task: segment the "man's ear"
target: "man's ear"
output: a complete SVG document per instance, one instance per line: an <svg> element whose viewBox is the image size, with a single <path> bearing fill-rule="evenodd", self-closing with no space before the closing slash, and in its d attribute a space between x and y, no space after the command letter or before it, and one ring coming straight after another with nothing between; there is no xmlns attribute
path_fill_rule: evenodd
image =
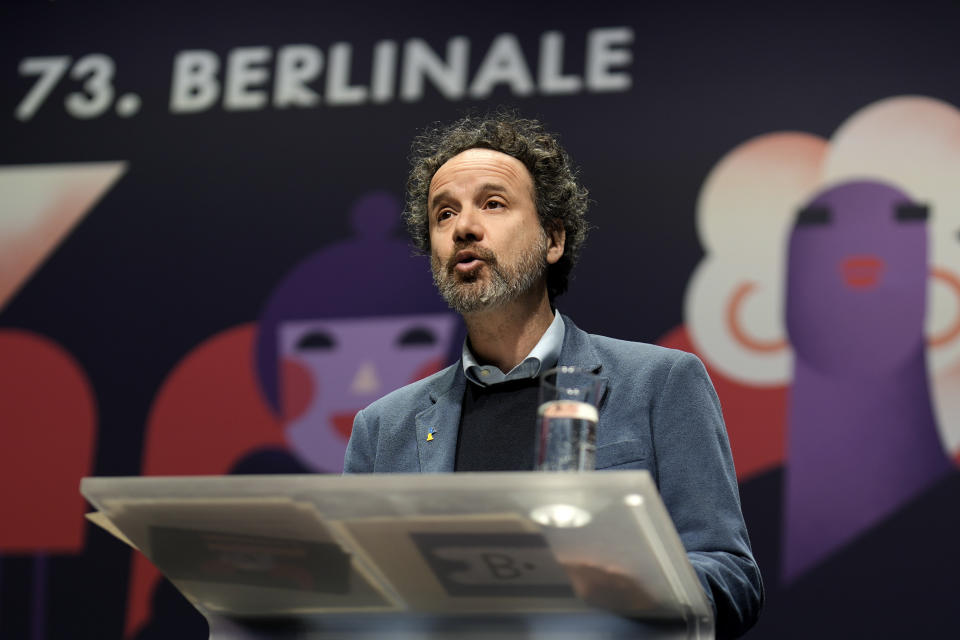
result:
<svg viewBox="0 0 960 640"><path fill-rule="evenodd" d="M564 226L558 222L554 222L550 229L546 230L548 242L547 261L548 264L556 264L564 254L565 242L566 235Z"/></svg>

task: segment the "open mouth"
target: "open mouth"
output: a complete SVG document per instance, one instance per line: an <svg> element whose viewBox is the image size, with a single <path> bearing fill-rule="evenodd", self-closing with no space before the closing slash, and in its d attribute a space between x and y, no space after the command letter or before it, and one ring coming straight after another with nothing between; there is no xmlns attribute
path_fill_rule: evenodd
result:
<svg viewBox="0 0 960 640"><path fill-rule="evenodd" d="M455 270L462 273L471 272L482 264L482 260L477 259L473 259L468 261L458 262L455 266Z"/></svg>
<svg viewBox="0 0 960 640"><path fill-rule="evenodd" d="M879 283L885 268L885 262L876 255L861 255L849 256L840 263L841 271L846 285L855 289L870 289Z"/></svg>
<svg viewBox="0 0 960 640"><path fill-rule="evenodd" d="M484 252L473 250L463 250L454 255L452 262L452 270L462 274L470 273L474 271L487 261L488 257Z"/></svg>

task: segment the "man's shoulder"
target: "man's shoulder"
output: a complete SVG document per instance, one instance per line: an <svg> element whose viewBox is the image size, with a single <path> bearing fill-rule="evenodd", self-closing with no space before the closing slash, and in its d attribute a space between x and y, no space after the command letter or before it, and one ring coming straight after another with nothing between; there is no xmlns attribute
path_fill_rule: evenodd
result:
<svg viewBox="0 0 960 640"><path fill-rule="evenodd" d="M643 342L620 339L586 332L580 329L567 318L567 329L580 337L574 341L580 344L576 349L582 351L582 343L585 339L590 348L600 360L600 364L609 365L626 364L624 365L669 369L678 363L689 364L700 363L699 358L688 352Z"/></svg>
<svg viewBox="0 0 960 640"><path fill-rule="evenodd" d="M410 411L425 407L429 402L430 396L442 393L453 383L455 368L461 366L459 360L453 364L433 374L392 391L373 402L364 409L363 413L369 416L378 416L384 414Z"/></svg>
<svg viewBox="0 0 960 640"><path fill-rule="evenodd" d="M698 361L697 356L689 352L644 342L626 340L595 334L588 334L590 340L599 352L610 355L627 354L631 357L672 364L679 361Z"/></svg>
<svg viewBox="0 0 960 640"><path fill-rule="evenodd" d="M600 353L613 355L627 353L633 356L640 356L659 360L674 361L690 354L686 352L650 343L620 339L597 334L586 334L593 345Z"/></svg>
<svg viewBox="0 0 960 640"><path fill-rule="evenodd" d="M705 368L699 358L691 353L648 343L623 340L595 334L588 334L589 340L607 373L619 378L624 376L634 380L649 383L665 383L672 373L683 376L696 375Z"/></svg>

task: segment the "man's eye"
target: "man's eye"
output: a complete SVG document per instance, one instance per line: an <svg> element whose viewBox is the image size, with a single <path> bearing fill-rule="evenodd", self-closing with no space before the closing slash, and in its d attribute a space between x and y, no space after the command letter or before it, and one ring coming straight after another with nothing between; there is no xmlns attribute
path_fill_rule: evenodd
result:
<svg viewBox="0 0 960 640"><path fill-rule="evenodd" d="M501 208L505 205L501 201L493 200L487 202L487 208Z"/></svg>
<svg viewBox="0 0 960 640"><path fill-rule="evenodd" d="M438 221L442 221L452 216L453 212L449 210L442 210L444 211L440 211L437 215L437 219Z"/></svg>

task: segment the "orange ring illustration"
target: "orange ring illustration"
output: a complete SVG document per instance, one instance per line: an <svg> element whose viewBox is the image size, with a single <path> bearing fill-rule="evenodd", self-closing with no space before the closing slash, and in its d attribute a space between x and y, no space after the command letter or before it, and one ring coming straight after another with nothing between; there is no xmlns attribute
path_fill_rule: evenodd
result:
<svg viewBox="0 0 960 640"><path fill-rule="evenodd" d="M928 345L934 347L941 346L950 342L960 336L960 313L958 313L955 321L948 329L938 335L932 336L928 339ZM933 267L931 270L931 276L940 280L949 286L957 296L958 301L960 301L960 279L955 274L948 270L943 268Z"/></svg>
<svg viewBox="0 0 960 640"><path fill-rule="evenodd" d="M748 335L741 326L739 320L739 312L744 299L758 286L753 282L744 282L734 291L726 310L726 326L738 343L751 350L766 353L778 351L787 347L788 343L786 339L766 340L757 339Z"/></svg>

